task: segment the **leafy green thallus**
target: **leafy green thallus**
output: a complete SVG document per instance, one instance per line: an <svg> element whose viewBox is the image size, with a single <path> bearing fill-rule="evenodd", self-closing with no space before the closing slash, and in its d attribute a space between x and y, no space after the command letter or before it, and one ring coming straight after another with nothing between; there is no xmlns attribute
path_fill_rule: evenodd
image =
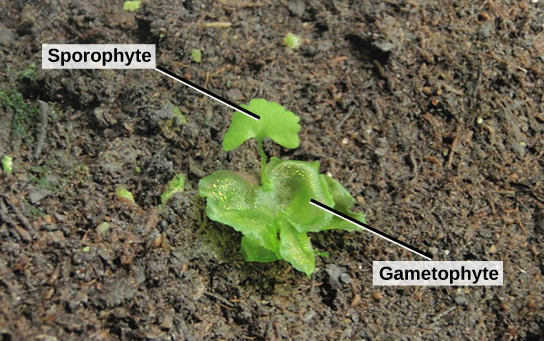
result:
<svg viewBox="0 0 544 341"><path fill-rule="evenodd" d="M319 162L308 162L292 160L282 160L273 156L269 161L263 149L263 142L267 137L285 148L298 148L300 144L298 134L301 128L298 117L279 104L261 99L255 99L242 107L260 116L258 121L239 112L235 112L223 142L223 150L230 151L239 147L248 139L255 138L261 161L261 175L260 184L256 184L240 174L227 170L220 170L200 180L199 185L200 195L207 200L206 213L210 219L230 226L243 234L241 251L245 261L270 262L282 259L287 261L296 269L310 276L315 270L315 254L308 233L334 229L359 230L362 229L310 204L310 199L316 200L360 221L365 222L364 214L350 212L354 200L347 190L337 181L327 175L319 174Z"/></svg>

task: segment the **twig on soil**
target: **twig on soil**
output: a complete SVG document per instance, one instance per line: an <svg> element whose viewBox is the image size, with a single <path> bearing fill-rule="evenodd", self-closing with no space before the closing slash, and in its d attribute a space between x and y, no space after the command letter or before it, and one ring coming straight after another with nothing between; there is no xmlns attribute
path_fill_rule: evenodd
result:
<svg viewBox="0 0 544 341"><path fill-rule="evenodd" d="M456 306L451 306L451 307L441 312L432 318L431 319L431 320L433 323L436 322L446 315L453 311L458 307Z"/></svg>
<svg viewBox="0 0 544 341"><path fill-rule="evenodd" d="M486 56L500 62L513 67L525 73L527 73L527 69L523 68L520 66L512 63L508 61L498 57L492 53L482 53L482 55Z"/></svg>
<svg viewBox="0 0 544 341"><path fill-rule="evenodd" d="M419 170L419 166L413 153L411 151L409 155L409 160L411 163L413 168L413 172L414 174L418 174Z"/></svg>
<svg viewBox="0 0 544 341"><path fill-rule="evenodd" d="M44 144L47 133L48 118L49 110L49 106L46 102L39 100L39 106L41 114L41 128L36 147L34 155L34 158L37 159L39 158L43 149Z"/></svg>
<svg viewBox="0 0 544 341"><path fill-rule="evenodd" d="M456 130L455 136L451 145L450 150L448 157L447 164L447 168L451 168L453 161L454 156L457 151L460 144L461 136L461 129L459 125Z"/></svg>
<svg viewBox="0 0 544 341"><path fill-rule="evenodd" d="M544 71L539 70L531 66L527 66L521 67L521 66L508 61L501 58L497 56L493 53L489 53L482 53L482 55L486 56L500 62L513 67L525 73L529 71L531 71L537 74L537 75L544 76Z"/></svg>
<svg viewBox="0 0 544 341"><path fill-rule="evenodd" d="M8 197L4 194L0 194L4 199L6 202L14 212L19 220L25 227L28 230L33 234L34 234L34 229L30 222L29 221L24 215L18 207L11 201L9 197Z"/></svg>
<svg viewBox="0 0 544 341"><path fill-rule="evenodd" d="M24 232L17 228L17 223L12 220L8 215L7 208L4 202L4 200L0 200L0 219L13 227L21 239L26 240L24 241L28 241L32 238L29 238L28 232L24 231Z"/></svg>
<svg viewBox="0 0 544 341"><path fill-rule="evenodd" d="M349 111L341 120L337 125L336 128L336 130L339 130L341 127L345 122L345 121L351 117L355 110L356 109L352 106L351 106Z"/></svg>
<svg viewBox="0 0 544 341"><path fill-rule="evenodd" d="M32 240L32 236L34 235L34 231L32 227L24 215L20 211L4 194L0 194L0 196L4 199L0 201L0 218L14 227L15 230L22 240L28 241ZM26 229L20 226L9 217L7 211L6 202L10 207L14 211L18 218L21 222L26 228Z"/></svg>
<svg viewBox="0 0 544 341"><path fill-rule="evenodd" d="M219 3L226 7L235 8L239 9L240 8L246 8L261 7L265 5L262 2L258 1L238 0L218 0Z"/></svg>
<svg viewBox="0 0 544 341"><path fill-rule="evenodd" d="M205 84L204 82L204 88L207 88L208 87L208 83L210 79L210 74L208 71L206 74Z"/></svg>
<svg viewBox="0 0 544 341"><path fill-rule="evenodd" d="M201 23L200 25L206 28L214 27L215 28L229 28L233 25L229 22L208 22L206 23Z"/></svg>
<svg viewBox="0 0 544 341"><path fill-rule="evenodd" d="M218 301L229 307L233 308L237 307L229 301L222 297L209 292L205 292L204 294L209 297Z"/></svg>

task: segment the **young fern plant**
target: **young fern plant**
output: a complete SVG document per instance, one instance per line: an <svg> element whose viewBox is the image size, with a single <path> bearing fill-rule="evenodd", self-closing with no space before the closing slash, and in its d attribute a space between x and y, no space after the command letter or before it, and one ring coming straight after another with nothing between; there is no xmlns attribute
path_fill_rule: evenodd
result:
<svg viewBox="0 0 544 341"><path fill-rule="evenodd" d="M261 161L261 175L260 184L253 183L240 174L227 170L220 170L200 180L199 185L199 194L207 200L206 213L210 219L230 226L243 234L241 251L245 261L270 262L282 259L289 262L293 267L310 277L315 270L315 254L308 233L334 229L359 230L362 229L310 204L310 199L316 200L364 223L366 219L362 213L350 212L355 200L339 182L324 174L319 174L319 162L308 162L292 160L282 160L273 156L269 161L263 149L263 142L267 137L285 148L298 148L300 144L298 134L301 128L298 117L279 104L261 99L255 99L242 107L260 116L258 121L236 111L223 142L223 150L229 151L239 147L248 139L255 138Z"/></svg>

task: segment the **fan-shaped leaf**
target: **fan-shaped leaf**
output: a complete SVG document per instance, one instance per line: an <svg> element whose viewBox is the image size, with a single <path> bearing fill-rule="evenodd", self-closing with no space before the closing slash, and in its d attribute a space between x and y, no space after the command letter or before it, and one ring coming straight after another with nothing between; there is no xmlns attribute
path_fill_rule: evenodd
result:
<svg viewBox="0 0 544 341"><path fill-rule="evenodd" d="M246 115L239 112L235 112L232 117L232 122L224 138L223 147L224 151L229 151L238 147L250 138L255 138L261 142L266 138L270 138L277 143L286 148L297 148L300 143L298 135L301 128L299 124L299 118L293 113L287 110L279 104L274 102L269 102L263 99L252 99L249 105L240 105L244 108L259 116L259 120L252 119Z"/></svg>

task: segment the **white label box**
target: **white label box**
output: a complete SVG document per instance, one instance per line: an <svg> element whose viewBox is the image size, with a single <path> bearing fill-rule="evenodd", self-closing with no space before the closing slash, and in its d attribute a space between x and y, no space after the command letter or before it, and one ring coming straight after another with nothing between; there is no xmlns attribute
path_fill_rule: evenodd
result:
<svg viewBox="0 0 544 341"><path fill-rule="evenodd" d="M373 285L378 286L503 286L503 261L373 261Z"/></svg>
<svg viewBox="0 0 544 341"><path fill-rule="evenodd" d="M156 65L156 46L153 44L42 44L42 69L155 69Z"/></svg>

